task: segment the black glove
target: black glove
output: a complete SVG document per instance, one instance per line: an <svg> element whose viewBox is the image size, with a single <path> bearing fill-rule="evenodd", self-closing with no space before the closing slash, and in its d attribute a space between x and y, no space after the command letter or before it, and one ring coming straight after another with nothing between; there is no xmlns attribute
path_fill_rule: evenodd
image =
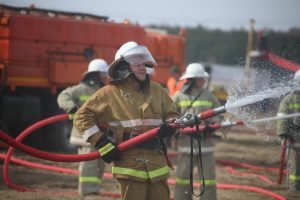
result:
<svg viewBox="0 0 300 200"><path fill-rule="evenodd" d="M95 146L95 147L99 149L100 150L98 150L102 158L106 163L110 163L113 161L119 160L121 157L121 153L118 148L117 149L116 143L112 142L109 138L107 138L104 134L97 142Z"/></svg>
<svg viewBox="0 0 300 200"><path fill-rule="evenodd" d="M160 126L160 127L157 132L158 136L163 138L165 137L169 137L176 133L176 128L173 128L169 126L167 122L166 122L164 123Z"/></svg>

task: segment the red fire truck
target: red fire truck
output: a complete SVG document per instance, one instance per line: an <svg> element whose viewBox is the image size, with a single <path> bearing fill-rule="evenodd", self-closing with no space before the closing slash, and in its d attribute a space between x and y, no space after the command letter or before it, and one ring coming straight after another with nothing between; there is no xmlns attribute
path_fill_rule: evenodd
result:
<svg viewBox="0 0 300 200"><path fill-rule="evenodd" d="M42 119L62 112L58 107L56 102L57 96L62 89L78 83L86 70L89 62L95 58L103 58L109 63L113 61L116 50L124 43L128 41L134 41L147 46L158 64L153 79L161 84L165 84L169 75L169 68L176 64L184 70L185 32L182 28L177 35L173 35L155 31L151 31L137 24L110 22L107 17L81 13L77 13L31 8L20 8L0 5L0 80L1 84L0 113L0 128L15 137L26 127ZM66 121L43 128L26 141L34 146L46 147L67 152L74 150L74 146L69 144L68 139L70 133L69 126L65 126Z"/></svg>

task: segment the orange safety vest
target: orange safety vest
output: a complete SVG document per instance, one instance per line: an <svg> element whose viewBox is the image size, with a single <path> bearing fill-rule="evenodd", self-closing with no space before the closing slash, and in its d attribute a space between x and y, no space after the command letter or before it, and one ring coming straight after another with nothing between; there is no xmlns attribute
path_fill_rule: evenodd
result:
<svg viewBox="0 0 300 200"><path fill-rule="evenodd" d="M187 80L179 80L179 81L174 78L175 77L170 77L167 82L167 86L168 90L170 96L172 96L183 87L183 86L186 81Z"/></svg>

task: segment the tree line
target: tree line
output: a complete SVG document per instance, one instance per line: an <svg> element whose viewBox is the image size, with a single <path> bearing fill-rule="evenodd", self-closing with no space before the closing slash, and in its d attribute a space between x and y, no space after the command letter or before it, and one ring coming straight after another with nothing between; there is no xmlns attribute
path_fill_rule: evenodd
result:
<svg viewBox="0 0 300 200"><path fill-rule="evenodd" d="M196 62L219 63L231 65L244 65L246 55L248 32L248 30L242 29L231 30L209 29L199 25L200 26L186 28L187 35L186 48L186 63ZM293 28L288 31L281 31L267 30L264 34L266 35L267 47L270 52L287 59L300 64L300 28ZM150 26L153 28L158 28L167 30L170 34L177 34L179 30L179 27L158 26ZM253 46L254 50L258 44L259 31L255 32L254 31Z"/></svg>

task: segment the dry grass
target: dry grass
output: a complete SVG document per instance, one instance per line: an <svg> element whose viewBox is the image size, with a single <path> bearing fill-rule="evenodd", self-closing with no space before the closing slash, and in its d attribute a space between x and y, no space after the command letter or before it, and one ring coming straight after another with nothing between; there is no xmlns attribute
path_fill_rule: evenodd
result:
<svg viewBox="0 0 300 200"><path fill-rule="evenodd" d="M9 188L4 184L2 179L0 181L0 193L1 199L12 200L30 200L34 199L53 200L69 200L83 199L76 195L77 185L77 176L51 172L23 167L24 166L11 165L10 169L10 177L13 182L33 189L38 189L40 192L18 192ZM227 139L223 139L218 142L216 148L216 158L219 160L226 160L251 164L266 167L279 167L280 146L277 138L268 137L258 134L249 132L249 130L239 129L238 132L232 132L227 133ZM284 186L272 185L266 183L252 176L241 176L229 173L222 164L218 164L217 171L217 182L223 184L237 184L258 187L274 192L283 196L290 200L300 199L300 194L288 192ZM228 190L220 189L218 192L218 198L224 200L248 200L273 199L261 194L243 190ZM17 153L18 158L54 165L67 168L77 169L77 163L55 163L36 159L20 153ZM243 168L235 168L240 172L255 173L264 175L274 182L277 182L277 173L266 171L255 171ZM119 188L114 180L105 180L103 184L103 191L119 193ZM113 198L95 196L85 199L89 200L99 199L107 200ZM2 177L3 169L1 161L0 164L0 176ZM2 148L1 153L6 152ZM170 190L173 190L173 185Z"/></svg>

